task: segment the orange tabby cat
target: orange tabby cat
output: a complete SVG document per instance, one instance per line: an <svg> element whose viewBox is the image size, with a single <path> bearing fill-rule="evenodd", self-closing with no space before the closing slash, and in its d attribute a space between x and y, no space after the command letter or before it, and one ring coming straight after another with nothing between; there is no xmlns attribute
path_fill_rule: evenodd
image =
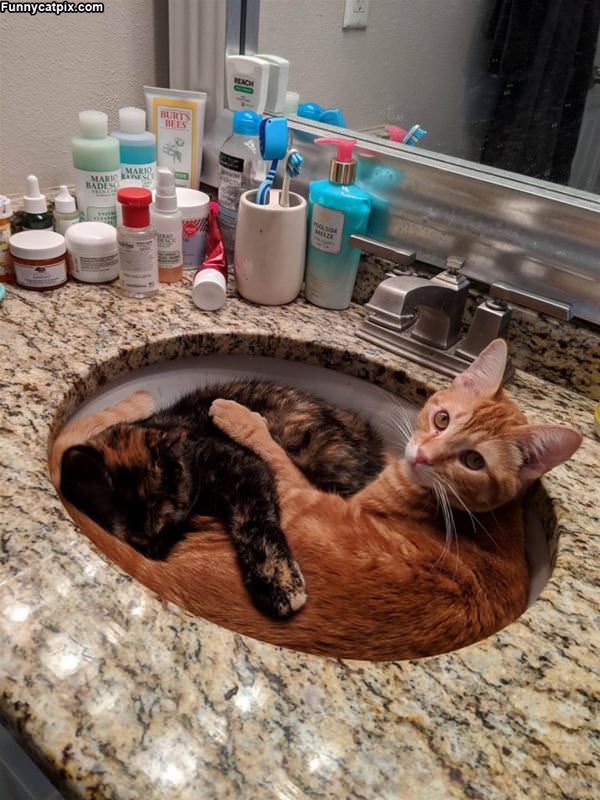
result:
<svg viewBox="0 0 600 800"><path fill-rule="evenodd" d="M254 607L244 587L230 540L216 520L197 519L199 529L176 544L164 561L150 560L113 537L72 506L66 507L84 532L119 566L166 599L212 621L255 638L319 654L378 660L420 657L445 652L482 639L516 619L525 609L528 591L521 499L526 488L545 472L569 458L582 441L579 432L560 426L532 426L500 387L506 360L506 345L498 339L450 387L433 395L420 412L403 460L392 460L375 481L348 499L315 489L271 438L262 417L229 400L216 400L211 407L212 420L226 433L264 459L275 474L282 513L282 525L306 581L308 601L301 611L285 622L267 618ZM54 486L60 485L60 461L63 451L117 422L142 418L154 410L151 396L141 391L110 409L67 426L52 447L50 466Z"/></svg>

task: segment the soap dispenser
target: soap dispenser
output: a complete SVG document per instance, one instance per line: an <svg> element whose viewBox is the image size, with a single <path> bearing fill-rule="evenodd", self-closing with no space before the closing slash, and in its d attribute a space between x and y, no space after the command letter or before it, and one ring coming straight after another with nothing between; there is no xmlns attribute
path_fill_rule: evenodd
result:
<svg viewBox="0 0 600 800"><path fill-rule="evenodd" d="M344 309L350 304L360 258L360 251L349 244L351 234L361 234L366 232L371 210L371 200L369 195L355 184L356 162L352 157L352 152L357 140L329 137L316 139L315 144L334 144L338 147L337 156L331 160L329 179L314 181L309 185L308 231L307 254L305 281L305 298L320 307L331 309Z"/></svg>

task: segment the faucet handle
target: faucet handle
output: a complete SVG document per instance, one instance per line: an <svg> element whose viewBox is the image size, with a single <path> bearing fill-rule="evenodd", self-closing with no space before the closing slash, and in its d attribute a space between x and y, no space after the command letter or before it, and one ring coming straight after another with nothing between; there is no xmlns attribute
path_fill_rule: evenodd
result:
<svg viewBox="0 0 600 800"><path fill-rule="evenodd" d="M464 267L465 262L466 261L459 256L451 255L446 258L446 270L450 273L454 275L458 275L459 271Z"/></svg>

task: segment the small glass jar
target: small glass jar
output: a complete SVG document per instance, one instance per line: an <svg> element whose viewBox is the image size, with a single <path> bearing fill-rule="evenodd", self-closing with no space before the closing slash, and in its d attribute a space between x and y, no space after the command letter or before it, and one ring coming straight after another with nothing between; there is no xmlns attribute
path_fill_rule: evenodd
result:
<svg viewBox="0 0 600 800"><path fill-rule="evenodd" d="M9 240L9 246L17 285L34 291L48 291L59 287L65 284L67 280L66 257L66 247L64 237L56 232L48 230L27 230L12 235Z"/></svg>
<svg viewBox="0 0 600 800"><path fill-rule="evenodd" d="M68 253L70 273L76 280L88 283L103 283L115 280L119 273L119 254L116 229L107 223L92 221L87 221L74 224L68 228L65 234L65 239Z"/></svg>

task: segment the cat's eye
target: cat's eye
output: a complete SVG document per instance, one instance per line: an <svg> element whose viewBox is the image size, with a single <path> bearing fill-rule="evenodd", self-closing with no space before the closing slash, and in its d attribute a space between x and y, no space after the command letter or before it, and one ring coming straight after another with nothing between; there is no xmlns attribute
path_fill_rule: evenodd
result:
<svg viewBox="0 0 600 800"><path fill-rule="evenodd" d="M444 410L440 410L434 415L433 420L435 427L439 430L443 430L447 428L449 424L450 418L448 412Z"/></svg>
<svg viewBox="0 0 600 800"><path fill-rule="evenodd" d="M472 470L481 470L485 465L485 460L481 454L474 450L467 450L460 454L460 460L466 467Z"/></svg>

